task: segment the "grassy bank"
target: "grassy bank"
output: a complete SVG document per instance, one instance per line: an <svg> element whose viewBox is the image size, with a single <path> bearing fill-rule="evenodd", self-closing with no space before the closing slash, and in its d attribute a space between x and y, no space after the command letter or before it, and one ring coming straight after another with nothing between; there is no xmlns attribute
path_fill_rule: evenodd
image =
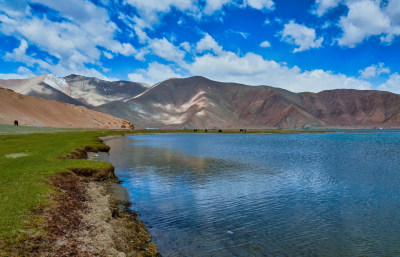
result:
<svg viewBox="0 0 400 257"><path fill-rule="evenodd" d="M60 157L68 155L72 152L85 146L90 146L91 150L101 149L106 150L107 146L103 144L98 138L99 136L124 134L127 131L79 131L59 132L58 130L46 129L46 132L54 132L52 133L44 133L9 135L0 135L0 242L13 243L30 227L32 222L41 222L32 220L35 210L51 205L50 200L52 194L54 194L54 189L48 183L49 178L64 171L73 170L102 170L109 169L113 165L103 162L98 162L80 159L63 159ZM25 128L19 128L21 131Z"/></svg>

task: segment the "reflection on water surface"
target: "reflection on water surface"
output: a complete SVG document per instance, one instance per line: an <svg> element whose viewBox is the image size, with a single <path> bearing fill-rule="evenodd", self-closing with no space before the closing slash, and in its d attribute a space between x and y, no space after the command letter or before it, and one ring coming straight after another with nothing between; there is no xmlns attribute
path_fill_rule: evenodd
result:
<svg viewBox="0 0 400 257"><path fill-rule="evenodd" d="M133 203L133 209L141 213L141 219L147 223L154 240L163 256L247 256L282 255L363 256L400 255L400 219L400 133L333 134L262 135L194 134L168 134L144 135L113 139L107 142L111 147L110 160L116 167L116 172L129 192Z"/></svg>

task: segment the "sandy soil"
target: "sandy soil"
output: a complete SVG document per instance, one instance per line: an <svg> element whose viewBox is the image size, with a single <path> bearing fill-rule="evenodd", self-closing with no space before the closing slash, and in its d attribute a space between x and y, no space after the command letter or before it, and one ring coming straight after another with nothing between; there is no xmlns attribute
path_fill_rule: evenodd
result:
<svg viewBox="0 0 400 257"><path fill-rule="evenodd" d="M62 102L46 100L35 97L22 95L14 92L8 89L0 88L0 123L7 124L13 124L14 120L18 120L20 125L36 126L41 127L76 128L112 129L133 129L133 124L125 120L114 117L110 115L91 110L85 107L69 104Z"/></svg>

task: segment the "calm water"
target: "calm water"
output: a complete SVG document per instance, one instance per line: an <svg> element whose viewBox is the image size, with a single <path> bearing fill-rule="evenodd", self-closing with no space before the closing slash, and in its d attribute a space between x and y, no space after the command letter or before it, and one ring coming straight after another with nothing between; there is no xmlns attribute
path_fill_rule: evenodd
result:
<svg viewBox="0 0 400 257"><path fill-rule="evenodd" d="M134 210L141 213L141 219L149 226L149 230L162 256L368 256L400 256L400 133L386 133L352 134L338 133L332 134L267 135L191 134L167 134L143 135L114 139L107 142L111 147L110 160L116 167L116 173L129 191Z"/></svg>

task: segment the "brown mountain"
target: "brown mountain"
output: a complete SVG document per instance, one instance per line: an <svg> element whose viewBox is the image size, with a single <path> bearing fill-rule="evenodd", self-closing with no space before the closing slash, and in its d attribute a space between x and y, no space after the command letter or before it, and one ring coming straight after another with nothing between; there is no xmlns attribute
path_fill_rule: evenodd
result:
<svg viewBox="0 0 400 257"><path fill-rule="evenodd" d="M285 128L324 127L376 127L400 127L400 95L387 92L369 90L365 91L341 89L325 91L318 93L295 93L282 89L265 86L250 86L234 83L223 83L214 81L201 77L192 77L183 79L170 79L159 83L127 101L111 103L99 106L97 110L132 121L139 127L204 128Z"/></svg>
<svg viewBox="0 0 400 257"><path fill-rule="evenodd" d="M9 89L0 88L0 123L13 124L13 120L18 120L21 125L43 126L48 127L75 128L119 129L133 129L132 123L106 114L94 111L82 106L78 106L61 102L47 100L35 97L22 95Z"/></svg>
<svg viewBox="0 0 400 257"><path fill-rule="evenodd" d="M400 127L400 96L389 92L376 91L370 90L366 91L341 89L324 91L319 93L295 93L282 89L265 86L250 86L234 83L223 83L214 81L201 77L193 77L182 79L170 79L157 84L152 87L138 83L122 81L111 82L77 75L71 75L62 79L49 74L38 77L22 80L0 80L0 86L6 86L24 94L37 96L42 98L83 105L108 114L131 121L139 128L151 127L168 128L296 128L313 127L317 128L352 127Z"/></svg>

